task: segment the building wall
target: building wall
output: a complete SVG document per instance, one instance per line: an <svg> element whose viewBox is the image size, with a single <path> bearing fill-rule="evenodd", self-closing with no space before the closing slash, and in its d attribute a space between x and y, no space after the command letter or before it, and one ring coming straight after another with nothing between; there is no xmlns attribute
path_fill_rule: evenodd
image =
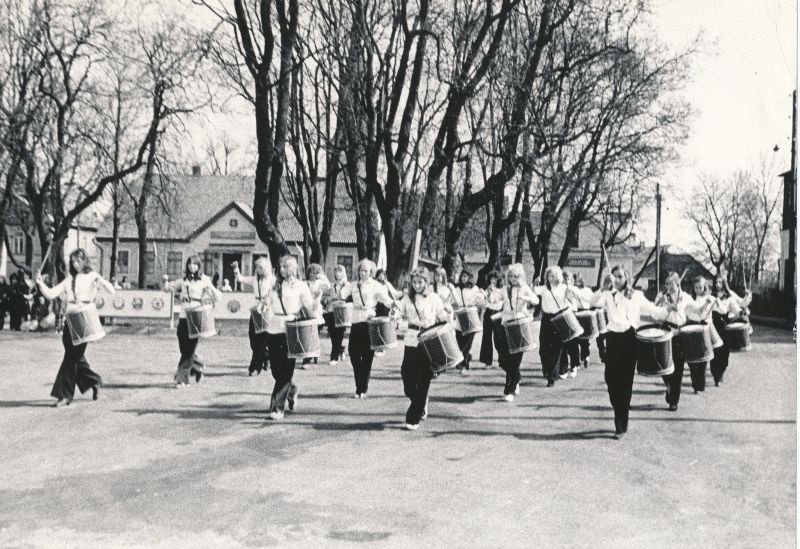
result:
<svg viewBox="0 0 800 549"><path fill-rule="evenodd" d="M75 229L71 229L65 242L64 249L64 256L65 262L70 254L78 245L85 248L94 266L98 266L98 249L95 243L96 231L84 229L79 231ZM11 245L11 252L17 262L25 265L26 255L26 239L24 231L19 226L7 225L8 240ZM31 265L27 265L35 272L41 267L42 252L38 237L35 233L29 243L31 250ZM17 267L12 263L5 245L1 245L0 250L0 275L7 277L17 271Z"/></svg>

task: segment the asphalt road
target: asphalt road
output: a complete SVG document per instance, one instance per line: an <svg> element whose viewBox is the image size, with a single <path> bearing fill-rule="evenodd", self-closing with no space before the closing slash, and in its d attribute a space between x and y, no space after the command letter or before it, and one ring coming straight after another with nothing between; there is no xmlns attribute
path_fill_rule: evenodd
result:
<svg viewBox="0 0 800 549"><path fill-rule="evenodd" d="M350 364L320 365L295 374L301 390L297 411L280 423L265 420L272 376L247 377L249 349L246 337L219 337L200 342L199 354L209 367L203 382L178 391L170 384L178 359L177 342L171 335L111 335L89 346L87 357L106 382L96 403L88 393L68 407L53 409L49 393L62 353L59 337L0 332L0 369L5 383L0 408L0 547L353 547L519 547L543 545L574 547L794 547L796 543L796 352L790 333L756 326L753 352L733 355L723 388L710 385L703 395L691 394L687 369L679 412L667 412L660 380L636 377L629 433L622 441L613 439L613 417L598 363L547 390L536 352L526 354L521 395L512 403L501 402L503 372L496 367L475 370L467 377L447 373L432 382L430 416L417 433L401 430L407 405L399 374L400 348L376 359L368 399L354 400Z"/></svg>

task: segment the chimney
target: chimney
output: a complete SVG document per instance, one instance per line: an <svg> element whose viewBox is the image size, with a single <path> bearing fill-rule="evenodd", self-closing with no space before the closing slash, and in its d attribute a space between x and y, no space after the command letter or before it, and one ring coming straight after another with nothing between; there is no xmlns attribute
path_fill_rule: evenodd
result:
<svg viewBox="0 0 800 549"><path fill-rule="evenodd" d="M192 168L192 175L195 176L200 176L201 174L201 166L199 165L193 165Z"/></svg>

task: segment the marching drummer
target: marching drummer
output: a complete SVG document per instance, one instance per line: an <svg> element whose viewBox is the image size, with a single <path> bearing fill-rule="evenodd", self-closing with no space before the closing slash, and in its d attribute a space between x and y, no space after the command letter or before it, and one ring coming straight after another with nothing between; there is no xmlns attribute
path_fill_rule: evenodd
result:
<svg viewBox="0 0 800 549"><path fill-rule="evenodd" d="M84 249L76 248L69 255L69 276L51 288L46 285L40 272L36 274L35 281L43 295L51 301L63 296L67 302L67 314L90 304L93 308L98 286L113 294L115 290L112 284L93 271L89 257ZM68 322L63 325L62 342L64 349L64 356L50 394L57 399L55 407L72 403L76 384L81 394L91 388L93 400L97 400L99 388L102 383L101 376L91 369L85 357L85 353L88 343L73 344L72 328Z"/></svg>
<svg viewBox="0 0 800 549"><path fill-rule="evenodd" d="M452 320L453 305L455 301L455 288L448 280L448 275L446 270L442 267L437 267L434 272L433 277L433 289L442 300Z"/></svg>
<svg viewBox="0 0 800 549"><path fill-rule="evenodd" d="M417 430L420 422L426 418L429 389L433 374L429 358L423 349L419 346L417 337L419 332L439 322L448 322L449 314L439 296L430 290L430 274L426 268L420 267L411 272L411 284L407 295L399 301L396 310L396 315L408 320L408 329L404 336L405 347L401 370L405 396L409 398L410 404L406 414L405 429L410 430Z"/></svg>
<svg viewBox="0 0 800 549"><path fill-rule="evenodd" d="M560 356L560 379L566 379L568 376L572 378L576 378L581 359L580 338L574 338L569 341L562 344L562 352ZM566 287L565 298L567 305L573 310L581 310L580 297L574 284L575 280L574 276L570 271L563 270L563 279Z"/></svg>
<svg viewBox="0 0 800 549"><path fill-rule="evenodd" d="M288 347L286 329L286 322L302 317L310 318L315 316L318 304L306 283L298 279L298 262L291 254L280 257L279 268L275 283L268 297L267 346L269 351L271 371L275 382L271 397L269 419L274 420L282 420L288 402L288 411L295 411L298 397L298 388L293 382L295 359L288 357Z"/></svg>
<svg viewBox="0 0 800 549"><path fill-rule="evenodd" d="M711 293L717 299L712 310L712 319L714 326L722 339L723 344L714 350L714 356L710 364L710 369L717 387L722 384L724 375L728 366L730 350L726 329L727 323L739 317L749 304L753 295L748 291L743 298L739 296L729 288L725 275L719 274L714 278Z"/></svg>
<svg viewBox="0 0 800 549"><path fill-rule="evenodd" d="M507 272L508 285L503 295L503 310L502 315L503 323L522 318L532 317L532 307L538 304L539 300L534 292L524 280L524 268L522 264L518 263L510 266ZM514 396L520 394L520 383L521 379L520 370L523 353L510 354L507 339L504 337L504 345L498 350L500 367L506 372L506 377L503 400L510 402L514 401Z"/></svg>
<svg viewBox="0 0 800 549"><path fill-rule="evenodd" d="M185 264L185 273L182 279L170 282L167 275L163 275L163 290L167 292L179 292L182 303L177 330L177 335L180 353L180 359L174 378L176 388L180 388L188 385L190 376L194 376L198 383L201 379L204 367L195 354L199 340L195 338L190 338L186 312L186 308L190 305L201 306L204 295L210 296L213 301L218 301L222 296L221 292L215 288L210 278L202 272L202 263L198 255L190 255Z"/></svg>
<svg viewBox="0 0 800 549"><path fill-rule="evenodd" d="M585 286L583 276L579 273L574 274L574 286L572 290L578 305L578 310L587 310L591 308L590 305L593 293L591 289ZM590 355L590 337L586 337L578 339L580 363L586 368L588 368Z"/></svg>
<svg viewBox="0 0 800 549"><path fill-rule="evenodd" d="M540 327L539 353L542 366L543 374L548 380L547 387L553 387L556 379L560 377L560 358L563 351L563 344L552 319L558 313L564 309L573 305L567 300L567 286L563 280L563 274L559 266L551 266L546 269L544 276L545 286L536 286L532 289L541 299L542 317Z"/></svg>
<svg viewBox="0 0 800 549"><path fill-rule="evenodd" d="M315 318L320 326L325 323L323 315L324 309L322 305L323 294L331 288L331 283L325 275L322 266L316 263L311 263L306 270L306 277L308 286L315 301ZM311 363L318 364L318 357L311 358L306 357L298 368L305 369L305 365Z"/></svg>
<svg viewBox="0 0 800 549"><path fill-rule="evenodd" d="M323 314L331 341L330 365L336 365L342 357L344 353L343 339L346 331L346 327L337 327L333 310L337 304L342 303L341 291L348 283L346 269L341 265L337 265L334 271L334 281L323 296L321 304L326 307L327 312Z"/></svg>
<svg viewBox="0 0 800 549"><path fill-rule="evenodd" d="M641 321L641 312L663 319L667 314L653 306L639 290L633 290L630 273L624 268L618 265L612 268L613 288L603 290L594 294L590 304L606 308L608 315L606 342L605 369L604 376L615 419L615 437L622 438L627 431L633 382L637 357L637 344L635 332Z"/></svg>
<svg viewBox="0 0 800 549"><path fill-rule="evenodd" d="M470 307L477 308L478 320L483 309L486 305L484 294L481 290L474 285L474 276L470 271L463 269L459 276L459 282L456 286L453 294L454 308L459 309L464 309ZM462 333L460 323L456 322L455 327L458 344L464 358L462 362L456 367L460 370L462 375L467 374L470 366L472 344L475 336L475 332L467 333Z"/></svg>
<svg viewBox="0 0 800 549"><path fill-rule="evenodd" d="M486 304L486 308L483 314L483 329L481 347L479 359L487 368L491 366L493 359L492 341L493 339L493 326L492 315L502 310L503 302L503 293L502 280L498 271L492 271L487 276L487 287L484 293L484 299Z"/></svg>
<svg viewBox="0 0 800 549"><path fill-rule="evenodd" d="M255 262L255 276L243 276L239 269L238 262L234 261L232 265L236 283L252 286L256 302L254 311L250 318L248 334L252 354L248 372L251 377L254 372L260 376L261 371L269 369L269 355L266 342L266 332L260 327L255 326L253 314L266 315L267 298L275 279L271 265L267 257L260 257Z"/></svg>
<svg viewBox="0 0 800 549"><path fill-rule="evenodd" d="M355 382L355 389L354 398L362 399L366 397L370 379L372 363L374 358L374 352L370 347L370 341L367 320L375 316L375 308L378 302L391 307L394 301L389 294L387 287L373 279L376 268L375 263L368 259L362 259L358 264L359 281L351 283L343 288L340 293L342 299L352 298L353 304L353 318L348 347L348 351L353 369Z"/></svg>
<svg viewBox="0 0 800 549"><path fill-rule="evenodd" d="M691 296L681 289L681 276L674 272L670 272L667 276L665 282L665 291L660 293L656 296L655 305L667 309L666 322L677 329L685 325L687 320L702 321L710 311L713 301L707 299L700 305L695 304ZM680 337L672 337L672 358L675 369L673 373L662 377L666 386L666 393L665 398L669 411L676 411L680 400L682 379L686 359L685 350L682 346ZM695 393L703 392L705 385L705 362L693 362L689 364L692 382Z"/></svg>

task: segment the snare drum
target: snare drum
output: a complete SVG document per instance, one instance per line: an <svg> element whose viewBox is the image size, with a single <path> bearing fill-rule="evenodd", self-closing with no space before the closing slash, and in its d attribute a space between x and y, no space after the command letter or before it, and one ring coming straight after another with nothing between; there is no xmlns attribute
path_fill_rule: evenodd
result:
<svg viewBox="0 0 800 549"><path fill-rule="evenodd" d="M590 310L583 310L577 312L575 315L579 322L584 332L579 336L579 339L589 339L598 335L599 335L598 315L596 311Z"/></svg>
<svg viewBox="0 0 800 549"><path fill-rule="evenodd" d="M100 318L96 306L92 303L87 304L83 304L66 312L66 321L69 328L73 345L78 345L99 340L106 335L100 322Z"/></svg>
<svg viewBox="0 0 800 549"><path fill-rule="evenodd" d="M196 304L191 304L184 307L188 329L188 338L195 339L202 337L210 337L216 335L215 324L212 307L210 305Z"/></svg>
<svg viewBox="0 0 800 549"><path fill-rule="evenodd" d="M394 320L389 317L383 316L377 316L372 318L368 319L367 323L370 342L370 349L374 351L383 351L395 347L397 343L396 324Z"/></svg>
<svg viewBox="0 0 800 549"><path fill-rule="evenodd" d="M713 349L715 349L723 346L724 342L721 336L712 322L709 322L707 325L709 329L710 337Z"/></svg>
<svg viewBox="0 0 800 549"><path fill-rule="evenodd" d="M254 333L259 334L267 331L268 313L267 309L263 306L259 304L254 306L250 309L250 315L254 328Z"/></svg>
<svg viewBox="0 0 800 549"><path fill-rule="evenodd" d="M317 319L305 319L307 320L286 321L287 357L291 359L312 358L316 358L320 356L320 346L318 324Z"/></svg>
<svg viewBox="0 0 800 549"><path fill-rule="evenodd" d="M519 319L511 320L503 324L505 333L508 351L511 354L515 354L533 350L537 347L534 338L535 331L534 326L534 321L533 317L525 317Z"/></svg>
<svg viewBox="0 0 800 549"><path fill-rule="evenodd" d="M448 368L455 366L463 361L463 356L459 348L455 335L455 330L451 324L440 324L432 327L420 333L418 337L420 347L424 350L429 360L430 369L435 373L439 373Z"/></svg>
<svg viewBox="0 0 800 549"><path fill-rule="evenodd" d="M729 349L732 352L743 352L750 351L752 348L749 335L752 330L749 323L740 321L738 322L733 322L725 326L725 331Z"/></svg>
<svg viewBox="0 0 800 549"><path fill-rule="evenodd" d="M477 307L473 306L470 306L457 309L454 312L457 323L456 329L464 335L475 333L482 331L482 326Z"/></svg>
<svg viewBox="0 0 800 549"><path fill-rule="evenodd" d="M596 314L597 323L598 327L598 333L603 334L607 333L608 329L607 327L608 323L608 318L606 309L602 308L593 309Z"/></svg>
<svg viewBox="0 0 800 549"><path fill-rule="evenodd" d="M684 360L688 363L700 363L710 361L714 357L710 332L708 325L700 324L691 324L683 326L679 329L678 334L679 340L684 357Z"/></svg>
<svg viewBox="0 0 800 549"><path fill-rule="evenodd" d="M671 342L673 335L671 330L657 325L644 325L636 330L637 350L637 372L644 376L660 376L672 374L674 370L674 365L671 359Z"/></svg>
<svg viewBox="0 0 800 549"><path fill-rule="evenodd" d="M336 328L348 327L352 327L353 307L353 303L339 302L333 305L332 310L334 317L334 324Z"/></svg>
<svg viewBox="0 0 800 549"><path fill-rule="evenodd" d="M563 344L581 335L583 332L581 325L572 309L566 308L553 315L551 320Z"/></svg>

